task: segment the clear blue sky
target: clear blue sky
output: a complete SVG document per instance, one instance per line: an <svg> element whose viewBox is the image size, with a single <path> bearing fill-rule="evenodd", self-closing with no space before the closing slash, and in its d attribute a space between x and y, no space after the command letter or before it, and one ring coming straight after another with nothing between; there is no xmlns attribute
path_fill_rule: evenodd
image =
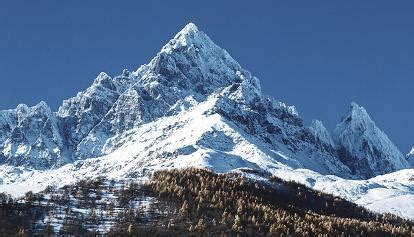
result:
<svg viewBox="0 0 414 237"><path fill-rule="evenodd" d="M33 105L44 99L55 111L63 99L71 97L88 86L99 72L103 71L115 76L125 68L134 70L140 65L148 62L170 38L187 23L191 21L204 31L219 45L228 50L233 57L260 79L264 92L290 104L296 105L306 124L313 118L321 119L331 130L347 109L351 101L355 101L366 108L379 127L384 130L400 149L405 154L414 143L414 1L276 1L272 0L254 1L109 1L105 0L87 1L82 0L61 1L51 0L27 1L15 0L0 2L0 109L12 108L21 103Z"/></svg>

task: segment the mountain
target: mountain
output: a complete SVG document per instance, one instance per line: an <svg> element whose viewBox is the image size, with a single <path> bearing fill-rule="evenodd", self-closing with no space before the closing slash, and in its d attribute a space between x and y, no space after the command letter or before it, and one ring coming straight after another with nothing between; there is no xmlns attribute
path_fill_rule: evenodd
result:
<svg viewBox="0 0 414 237"><path fill-rule="evenodd" d="M366 110L355 103L352 103L347 114L342 118L341 122L336 127L334 131L334 139L339 147L339 159L350 168L354 174L367 178L403 169L409 167L408 163L402 154L390 140L384 132L379 129L371 119Z"/></svg>
<svg viewBox="0 0 414 237"><path fill-rule="evenodd" d="M296 109L262 93L259 80L248 71L244 69L223 49L218 46L191 22L175 35L149 63L131 72L125 70L118 76L113 77L101 72L91 86L74 97L64 101L57 112L52 112L44 102L31 108L20 104L15 110L0 111L0 190L20 195L29 189L39 191L50 185L60 186L84 179L102 176L113 179L128 178L144 178L157 170L167 168L202 167L217 172L255 172L254 179L274 173L287 178L292 174L300 173L298 181L318 190L328 185L317 185L321 181L335 185L346 183L360 191L348 197L354 201L369 194L371 186L360 188L359 184L348 179L370 178L374 176L408 168L408 163L384 133L377 128L364 109L353 103L350 110L332 134L325 127L321 121L314 120L309 127L305 126ZM412 192L405 190L397 193L413 200ZM334 194L344 196L349 195L334 187L330 189ZM401 209L386 209L395 213ZM400 187L396 180L393 187Z"/></svg>
<svg viewBox="0 0 414 237"><path fill-rule="evenodd" d="M104 73L99 74L91 86L71 99L65 100L57 113L45 112L50 118L53 137L44 137L56 142L45 148L47 152L22 153L16 149L7 151L8 146L19 146L19 141L9 140L18 135L11 135L20 131L20 124L8 128L2 136L4 144L2 163L24 166L37 169L46 169L61 165L63 161L70 162L76 160L102 156L110 153L122 146L124 142L121 138L130 130L166 117L176 116L183 111L194 109L208 102L210 107L205 112L212 116L217 116L225 126L233 127L238 136L254 140L255 149L276 161L281 159L291 167L309 168L325 174L333 173L346 176L351 172L334 155L331 145L317 139L311 129L305 127L295 108L262 95L259 80L244 69L224 50L216 45L207 35L200 31L194 24L190 23L165 45L150 63L142 66L136 71L131 73L126 70L121 75L112 78ZM210 131L206 131L194 143L203 145L193 149L193 153L205 148L213 149L224 154L232 147L216 147L216 132L232 143L231 138L220 129L208 128L215 131L213 137ZM26 147L39 147L36 142L31 140L26 142ZM41 133L38 126L27 132L33 134ZM246 158L244 153L237 157L242 160ZM16 164L16 160L29 160ZM5 117L10 112L4 110ZM26 121L38 119L30 117ZM173 153L178 151L168 151Z"/></svg>

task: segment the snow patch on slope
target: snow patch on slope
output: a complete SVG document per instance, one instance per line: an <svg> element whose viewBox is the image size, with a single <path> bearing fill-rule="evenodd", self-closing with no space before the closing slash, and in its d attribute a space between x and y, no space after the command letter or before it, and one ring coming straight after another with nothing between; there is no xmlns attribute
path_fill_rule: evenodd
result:
<svg viewBox="0 0 414 237"><path fill-rule="evenodd" d="M294 170L277 170L274 175L286 180L289 180L304 184L309 187L323 192L332 194L346 199L359 205L363 206L372 211L379 213L391 213L406 218L414 220L414 188L414 169L407 169L379 176L366 180L349 180L331 175L325 176L309 170L299 169Z"/></svg>

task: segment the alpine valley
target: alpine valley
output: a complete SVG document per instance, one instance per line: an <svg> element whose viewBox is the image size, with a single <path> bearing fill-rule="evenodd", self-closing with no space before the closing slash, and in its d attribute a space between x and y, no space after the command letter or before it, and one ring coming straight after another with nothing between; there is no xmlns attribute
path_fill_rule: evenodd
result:
<svg viewBox="0 0 414 237"><path fill-rule="evenodd" d="M111 183L116 187L130 181L148 182L158 171L195 168L202 169L196 172L209 172L243 177L250 182L270 183L274 180L289 181L315 191L341 198L364 208L375 214L390 213L402 218L414 220L414 150L405 157L381 129L380 130L364 108L353 102L333 131L328 131L320 120L314 120L309 126L305 125L295 107L288 105L262 93L259 80L232 58L227 51L218 46L191 22L169 41L149 63L141 66L135 71L124 70L121 75L112 77L103 72L99 74L90 87L62 103L57 112L53 112L44 101L32 107L22 104L13 109L0 111L0 193L10 194L14 198L24 197L30 191L34 193L44 192L52 187L58 190L88 180L104 179L107 185Z"/></svg>

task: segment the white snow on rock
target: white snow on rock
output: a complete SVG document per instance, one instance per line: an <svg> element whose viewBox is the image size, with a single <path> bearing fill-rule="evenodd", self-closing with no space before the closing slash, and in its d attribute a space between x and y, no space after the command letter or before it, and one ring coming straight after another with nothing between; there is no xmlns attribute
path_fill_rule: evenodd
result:
<svg viewBox="0 0 414 237"><path fill-rule="evenodd" d="M316 137L314 138L325 144L329 145L334 146L334 143L329 132L323 124L322 121L316 120L312 120L312 122L310 128L311 133Z"/></svg>
<svg viewBox="0 0 414 237"><path fill-rule="evenodd" d="M362 177L367 178L407 168L410 168L405 158L395 145L390 140L384 132L379 129L371 119L366 110L355 103L352 103L348 112L342 119L341 123L336 126L334 133L334 139L339 147L339 157L353 172L353 173Z"/></svg>

